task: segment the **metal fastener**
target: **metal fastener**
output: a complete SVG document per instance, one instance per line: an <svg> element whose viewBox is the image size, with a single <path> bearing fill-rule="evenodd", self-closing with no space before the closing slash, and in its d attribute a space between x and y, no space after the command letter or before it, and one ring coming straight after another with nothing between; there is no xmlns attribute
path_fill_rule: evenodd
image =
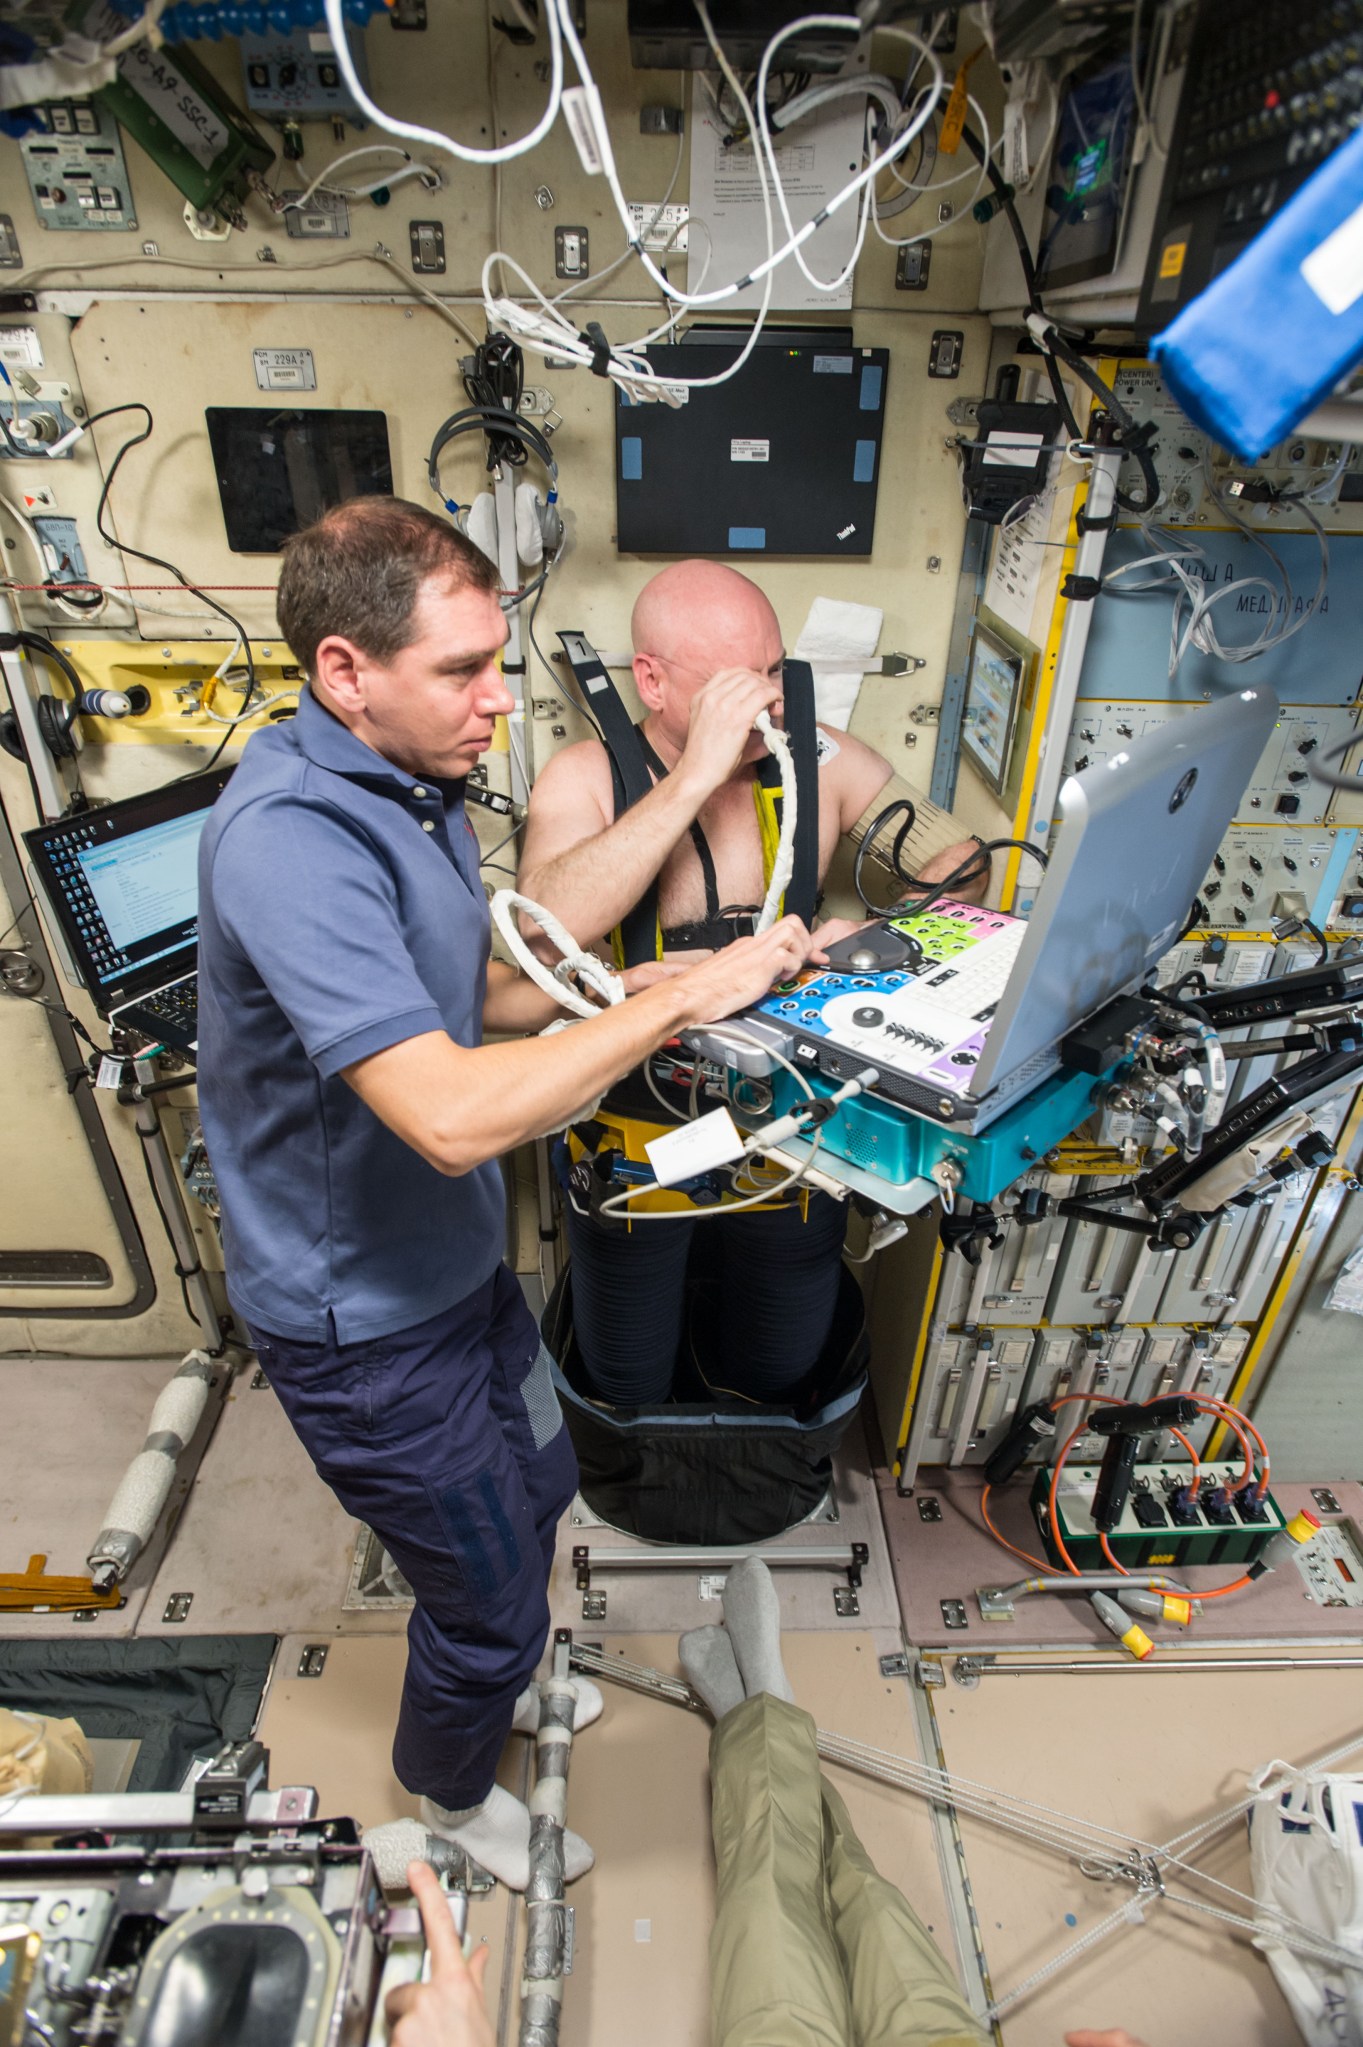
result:
<svg viewBox="0 0 1363 2047"><path fill-rule="evenodd" d="M534 196L537 207L543 211L551 210L555 204L554 194L551 188L544 183L536 189Z"/></svg>

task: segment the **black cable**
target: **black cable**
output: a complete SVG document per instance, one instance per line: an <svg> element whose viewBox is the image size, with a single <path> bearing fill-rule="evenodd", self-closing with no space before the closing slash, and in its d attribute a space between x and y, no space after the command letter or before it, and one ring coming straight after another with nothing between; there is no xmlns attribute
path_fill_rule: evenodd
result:
<svg viewBox="0 0 1363 2047"><path fill-rule="evenodd" d="M559 690L564 684L541 649L535 634L535 625L543 594L542 585L527 616L527 630L529 641L534 652L555 690ZM587 719L600 742L605 746L605 737L599 722L585 701L579 697L570 699L574 709Z"/></svg>
<svg viewBox="0 0 1363 2047"><path fill-rule="evenodd" d="M174 563L134 547L116 537L104 524L104 517L113 483L124 458L132 449L148 440L154 430L154 419L150 408L140 400L103 409L85 422L87 431L109 417L136 410L145 415L146 428L122 443L106 474L97 505L96 531L106 545L122 554L166 571L174 576L181 586L227 621L240 643L248 675L249 686L245 700L247 706L257 689L257 677L249 636L234 614L196 584ZM160 786L170 786L212 770L220 759L235 727L229 727L206 765L198 765Z"/></svg>
<svg viewBox="0 0 1363 2047"><path fill-rule="evenodd" d="M518 415L523 389L523 351L505 333L491 333L461 365L464 387L472 406ZM489 474L502 464L516 469L526 463L528 450L523 442L510 435L489 430L486 465Z"/></svg>
<svg viewBox="0 0 1363 2047"><path fill-rule="evenodd" d="M954 888L966 886L991 874L993 852L1012 849L1030 853L1045 870L1049 862L1045 851L1030 842L1007 839L980 842L978 849L941 881L929 884L904 873L900 858L907 835L912 830L916 814L910 799L899 799L888 806L873 820L857 850L853 874L854 885L862 905L874 916L916 917L925 913ZM911 904L880 905L872 902L863 889L861 877L865 856L890 819L901 810L907 813L891 849L892 872L906 887L926 892L922 901Z"/></svg>
<svg viewBox="0 0 1363 2047"><path fill-rule="evenodd" d="M190 1300L187 1282L190 1277L203 1277L204 1268L197 1258L191 1267L182 1266L173 1230L152 1169L149 1147L155 1140L155 1133L149 1132L136 1125L148 1186L172 1252L172 1263L179 1285L186 1314L193 1325L203 1334L202 1326ZM226 1339L219 1330L217 1345L205 1351L209 1357L221 1356L226 1348Z"/></svg>

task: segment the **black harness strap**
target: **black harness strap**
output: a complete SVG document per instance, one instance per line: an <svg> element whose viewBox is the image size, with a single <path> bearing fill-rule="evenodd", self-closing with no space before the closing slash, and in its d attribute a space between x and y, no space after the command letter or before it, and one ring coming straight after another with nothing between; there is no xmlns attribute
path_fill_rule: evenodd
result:
<svg viewBox="0 0 1363 2047"><path fill-rule="evenodd" d="M720 913L720 903L715 862L704 832L697 819L690 822L689 831L702 872L705 892L705 920L707 924L717 919ZM636 727L641 747L647 761L658 780L664 779L669 771L642 731Z"/></svg>
<svg viewBox="0 0 1363 2047"><path fill-rule="evenodd" d="M791 881L784 895L784 912L798 916L811 928L819 900L819 790L818 737L812 667L807 662L786 659L783 677L783 724L790 741L795 770L798 816ZM759 776L769 786L780 777L780 766L770 757L758 769Z"/></svg>
<svg viewBox="0 0 1363 2047"><path fill-rule="evenodd" d="M638 732L613 681L593 647L581 633L570 631L558 634L575 679L591 714L595 717L610 758L616 817L648 794L653 785ZM620 924L625 967L652 961L657 957L658 907L656 880Z"/></svg>

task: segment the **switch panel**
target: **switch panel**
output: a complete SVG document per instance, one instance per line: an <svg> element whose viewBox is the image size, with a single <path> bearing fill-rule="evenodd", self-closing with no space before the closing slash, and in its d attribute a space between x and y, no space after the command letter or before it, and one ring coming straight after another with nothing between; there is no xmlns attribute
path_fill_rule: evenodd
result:
<svg viewBox="0 0 1363 2047"><path fill-rule="evenodd" d="M1283 893L1300 890L1307 898L1311 920L1325 928L1348 876L1361 864L1352 857L1358 836L1355 831L1330 831L1324 828L1303 832L1288 827L1236 827L1226 836L1199 892L1207 908L1209 929L1266 931L1273 921L1275 900Z"/></svg>
<svg viewBox="0 0 1363 2047"><path fill-rule="evenodd" d="M928 1349L915 1418L918 1459L931 1464L977 1464L986 1461L1006 1433L1026 1385L1034 1341L1031 1331L983 1328L943 1335Z"/></svg>
<svg viewBox="0 0 1363 2047"><path fill-rule="evenodd" d="M1322 822L1334 792L1311 778L1308 762L1346 739L1354 728L1354 712L1348 707L1285 706L1243 799L1239 814L1244 822L1291 822L1301 825ZM1144 701L1113 702L1081 699L1077 705L1063 760L1067 774L1102 762L1133 739L1174 719L1196 718L1201 706Z"/></svg>
<svg viewBox="0 0 1363 2047"><path fill-rule="evenodd" d="M322 27L285 34L241 34L240 43L248 108L281 123L340 119L362 129L368 126L346 85L330 35ZM360 80L367 84L362 36L351 34L350 49ZM371 162L357 167L365 176L342 178L344 183L372 183L384 168Z"/></svg>
<svg viewBox="0 0 1363 2047"><path fill-rule="evenodd" d="M1363 505L1356 495L1363 480L1363 455L1358 448L1296 433L1253 464L1241 461L1191 424L1166 389L1157 368L1133 361L1119 366L1114 379L1115 392L1139 425L1151 421L1158 431L1152 454L1163 491L1155 515L1161 525L1218 527L1228 524L1226 512L1214 501L1212 485L1248 526L1269 531L1308 531L1308 521L1287 495L1257 503L1244 484L1265 485L1270 492L1305 495L1311 511L1329 531L1363 531ZM1134 493L1143 490L1136 462L1127 456L1119 476L1120 487Z"/></svg>
<svg viewBox="0 0 1363 2047"><path fill-rule="evenodd" d="M128 231L137 225L118 124L112 114L95 100L80 99L46 103L34 109L43 123L43 132L20 138L19 147L39 223L45 229L69 231Z"/></svg>

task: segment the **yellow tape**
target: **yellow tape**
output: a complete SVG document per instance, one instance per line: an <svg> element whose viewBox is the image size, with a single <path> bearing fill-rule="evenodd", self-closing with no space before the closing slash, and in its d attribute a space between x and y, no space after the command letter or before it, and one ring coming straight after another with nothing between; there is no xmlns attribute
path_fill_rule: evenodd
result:
<svg viewBox="0 0 1363 2047"><path fill-rule="evenodd" d="M939 153L953 156L960 147L968 109L968 72L984 51L987 45L981 44L960 64L942 121L938 142Z"/></svg>

